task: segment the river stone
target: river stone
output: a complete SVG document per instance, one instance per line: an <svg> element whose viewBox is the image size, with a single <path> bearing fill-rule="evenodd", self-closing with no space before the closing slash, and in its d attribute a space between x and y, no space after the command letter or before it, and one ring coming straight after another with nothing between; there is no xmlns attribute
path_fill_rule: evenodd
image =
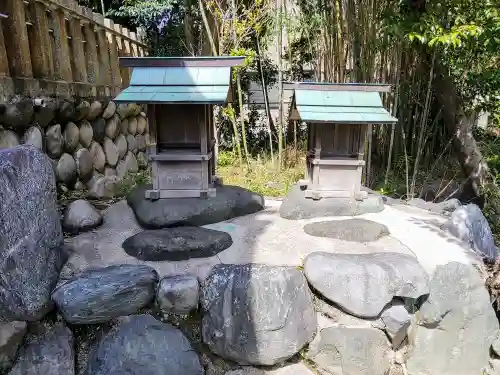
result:
<svg viewBox="0 0 500 375"><path fill-rule="evenodd" d="M165 313L183 314L187 314L197 309L199 301L200 288L198 280L195 276L187 275L174 275L162 279L158 286L156 297L157 304L161 311Z"/></svg>
<svg viewBox="0 0 500 375"><path fill-rule="evenodd" d="M115 175L121 180L125 179L128 174L127 166L125 162L122 160L117 164L116 169L116 173Z"/></svg>
<svg viewBox="0 0 500 375"><path fill-rule="evenodd" d="M117 137L120 132L120 119L119 117L116 113L114 116L107 120L105 131L106 136L109 138L114 140Z"/></svg>
<svg viewBox="0 0 500 375"><path fill-rule="evenodd" d="M188 340L180 330L169 324L160 322L149 315L134 316L118 325L112 332L107 335L90 357L85 375L203 375L204 371L197 355Z"/></svg>
<svg viewBox="0 0 500 375"><path fill-rule="evenodd" d="M309 235L317 237L324 237L338 239L346 241L365 242L375 241L384 236L389 235L389 231L386 226L370 220L354 218L355 219L339 220L334 220L311 223L304 226L304 231Z"/></svg>
<svg viewBox="0 0 500 375"><path fill-rule="evenodd" d="M146 154L143 152L138 152L136 156L137 162L139 169L143 169L147 167L148 163L148 160Z"/></svg>
<svg viewBox="0 0 500 375"><path fill-rule="evenodd" d="M93 135L94 141L95 141L100 144L103 142L106 135L105 128L106 130L106 121L102 118L99 117L91 122L91 123L93 130Z"/></svg>
<svg viewBox="0 0 500 375"><path fill-rule="evenodd" d="M228 233L211 229L197 227L181 226L183 227L166 228L155 230L147 230L136 234L126 239L122 246L127 254L143 261L176 261L185 260L193 258L210 257L215 255L228 248L232 245L232 238Z"/></svg>
<svg viewBox="0 0 500 375"><path fill-rule="evenodd" d="M127 152L126 156L125 154L124 162L129 173L137 173L139 168L138 169L138 164L137 160L135 156L132 152Z"/></svg>
<svg viewBox="0 0 500 375"><path fill-rule="evenodd" d="M0 323L0 373L6 373L11 367L15 359L19 347L22 343L27 330L27 326L26 322L20 321L15 321L7 323Z"/></svg>
<svg viewBox="0 0 500 375"><path fill-rule="evenodd" d="M104 142L103 143L103 148L106 159L107 164L111 166L111 167L115 167L117 165L119 158L118 149L110 138L105 138Z"/></svg>
<svg viewBox="0 0 500 375"><path fill-rule="evenodd" d="M147 126L147 119L141 116L140 116L138 117L137 118L137 131L139 134L143 134L146 132Z"/></svg>
<svg viewBox="0 0 500 375"><path fill-rule="evenodd" d="M447 230L469 246L476 252L482 256L490 260L493 260L497 257L498 251L495 245L492 233L489 224L478 206L474 204L470 204L460 207L453 212L449 221L442 227Z"/></svg>
<svg viewBox="0 0 500 375"><path fill-rule="evenodd" d="M106 166L104 170L104 176L117 176L117 172L116 169L112 168L113 167Z"/></svg>
<svg viewBox="0 0 500 375"><path fill-rule="evenodd" d="M145 151L146 147L146 140L144 135L138 134L134 137L136 138L137 146L138 151Z"/></svg>
<svg viewBox="0 0 500 375"><path fill-rule="evenodd" d="M95 101L91 103L89 112L86 119L90 121L95 119L101 115L103 110L103 106L101 102L99 101Z"/></svg>
<svg viewBox="0 0 500 375"><path fill-rule="evenodd" d="M127 197L127 201L134 212L138 221L142 226L150 229L154 229L177 226L181 225L186 226L201 226L228 220L235 217L251 214L259 211L264 208L264 198L260 195L240 187L232 186L217 186L216 197L205 199L195 198L173 199L161 199L156 201L152 201L145 198L145 190L152 189L152 185L142 185L133 189Z"/></svg>
<svg viewBox="0 0 500 375"><path fill-rule="evenodd" d="M107 322L116 317L125 316L136 313L138 310L152 302L155 294L155 289L158 278L156 271L150 267L143 265L114 265L103 268L84 271L71 280L61 285L53 292L52 297L65 320L72 324L93 324Z"/></svg>
<svg viewBox="0 0 500 375"><path fill-rule="evenodd" d="M412 355L407 362L408 373L413 374L466 375L482 373L482 369L487 367L489 356L490 348L498 334L499 324L483 281L479 273L473 266L456 262L452 262L436 268L431 281L429 298L422 305L417 315L417 319L413 342L413 348Z"/></svg>
<svg viewBox="0 0 500 375"><path fill-rule="evenodd" d="M59 123L64 124L68 122L73 120L76 114L76 111L74 102L69 100L63 100L60 104L60 105L57 112L56 113L56 119Z"/></svg>
<svg viewBox="0 0 500 375"><path fill-rule="evenodd" d="M1 130L0 128L0 149L5 149L12 148L21 144L19 138L16 133L10 130Z"/></svg>
<svg viewBox="0 0 500 375"><path fill-rule="evenodd" d="M9 375L75 375L74 337L71 331L62 324L57 324L50 330L36 338L20 350L19 356Z"/></svg>
<svg viewBox="0 0 500 375"><path fill-rule="evenodd" d="M346 254L336 254L320 252L308 254L304 262L304 272L309 282L323 297L339 306L349 313L362 318L372 318L377 317L386 305L395 297L416 299L429 293L429 282L427 273L415 258L408 255L396 253Z"/></svg>
<svg viewBox="0 0 500 375"><path fill-rule="evenodd" d="M56 183L52 164L48 157L39 150L31 146L18 146L14 148L0 151L0 223L0 272L2 276L0 282L0 321L22 320L33 321L40 319L51 307L50 294L57 282L58 276L65 259L62 249L63 239L60 218L57 208Z"/></svg>
<svg viewBox="0 0 500 375"><path fill-rule="evenodd" d="M286 219L294 220L333 216L355 216L367 213L374 213L381 212L384 207L383 201L380 196L370 195L366 199L359 201L347 198L328 198L319 200L315 200L306 198L304 193L299 186L294 186L283 201L280 207L280 216Z"/></svg>
<svg viewBox="0 0 500 375"><path fill-rule="evenodd" d="M105 198L112 198L116 195L120 183L120 179L115 176L104 176L98 173L94 173L93 177L87 182L88 193L89 197L98 199Z"/></svg>
<svg viewBox="0 0 500 375"><path fill-rule="evenodd" d="M30 125L34 112L33 100L17 97L10 103L4 103L0 104L0 124L5 126L6 128L10 128L22 130Z"/></svg>
<svg viewBox="0 0 500 375"><path fill-rule="evenodd" d="M125 155L127 153L128 147L126 137L122 134L121 134L117 136L114 142L118 151L119 157L119 159L122 159Z"/></svg>
<svg viewBox="0 0 500 375"><path fill-rule="evenodd" d="M321 330L314 340L309 346L309 349L306 355L308 360L314 364L316 368L324 373L335 375L386 375L390 367L390 361L389 357L390 349L389 344L385 335L382 331L372 328L366 328L330 327Z"/></svg>
<svg viewBox="0 0 500 375"><path fill-rule="evenodd" d="M112 117L115 114L117 105L114 103L116 102L110 101L106 107L102 115L102 116L104 119L108 119Z"/></svg>
<svg viewBox="0 0 500 375"><path fill-rule="evenodd" d="M132 103L122 103L117 106L117 112L119 115L121 119L124 119L125 118L133 115L135 109Z"/></svg>
<svg viewBox="0 0 500 375"><path fill-rule="evenodd" d="M93 163L93 159L89 150L84 148L80 148L75 152L74 157L76 165L77 172L80 179L85 182L89 180L92 176L94 164Z"/></svg>
<svg viewBox="0 0 500 375"><path fill-rule="evenodd" d="M75 108L75 115L73 119L74 121L78 122L82 120L87 117L90 111L90 103L86 101L81 101Z"/></svg>
<svg viewBox="0 0 500 375"><path fill-rule="evenodd" d="M104 151L100 145L96 142L94 140L91 144L90 149L90 153L93 160L93 166L96 171L103 172L105 168L106 164L106 157Z"/></svg>
<svg viewBox="0 0 500 375"><path fill-rule="evenodd" d="M58 124L51 126L47 129L45 136L46 151L50 158L56 158L60 156L63 151L63 143L64 145L63 137L61 131L61 126Z"/></svg>
<svg viewBox="0 0 500 375"><path fill-rule="evenodd" d="M40 127L43 129L47 127L53 120L58 107L58 101L54 99L50 98L43 98L44 100L43 104L35 108L32 124Z"/></svg>
<svg viewBox="0 0 500 375"><path fill-rule="evenodd" d="M137 143L136 139L133 135L129 134L128 134L126 138L128 147L128 150L134 153L138 152L137 151Z"/></svg>
<svg viewBox="0 0 500 375"><path fill-rule="evenodd" d="M70 123L67 123L64 129L63 135L64 141L64 147L67 152L71 153L75 151L77 149L79 142L80 135L79 134L79 128L72 122L68 122Z"/></svg>
<svg viewBox="0 0 500 375"><path fill-rule="evenodd" d="M128 119L124 118L126 119L122 119L120 123L120 132L121 134L126 136L128 133Z"/></svg>
<svg viewBox="0 0 500 375"><path fill-rule="evenodd" d="M103 220L102 216L100 213L92 204L85 200L80 199L70 203L65 210L63 221L63 227L67 232L76 233L88 231L93 229L101 225Z"/></svg>
<svg viewBox="0 0 500 375"><path fill-rule="evenodd" d="M67 186L71 186L75 181L77 177L77 168L76 163L74 159L70 154L65 153L62 154L57 163L56 170L57 180L67 185Z"/></svg>
<svg viewBox="0 0 500 375"><path fill-rule="evenodd" d="M28 128L23 137L23 144L27 145L31 145L41 150L43 150L43 136L41 131L39 127L35 126L31 126L33 127Z"/></svg>
<svg viewBox="0 0 500 375"><path fill-rule="evenodd" d="M93 131L92 127L88 121L84 120L80 122L79 133L79 142L81 143L83 147L88 148L89 148L92 142L93 136Z"/></svg>
<svg viewBox="0 0 500 375"><path fill-rule="evenodd" d="M128 119L128 125L129 125L128 129L128 133L134 136L135 136L137 132L137 128L138 124L137 118L133 117Z"/></svg>
<svg viewBox="0 0 500 375"><path fill-rule="evenodd" d="M273 365L292 357L315 337L317 322L311 293L303 274L296 267L272 266L257 264L234 265L230 264L217 264L202 286L201 304L204 312L202 323L202 340L214 354L244 365Z"/></svg>

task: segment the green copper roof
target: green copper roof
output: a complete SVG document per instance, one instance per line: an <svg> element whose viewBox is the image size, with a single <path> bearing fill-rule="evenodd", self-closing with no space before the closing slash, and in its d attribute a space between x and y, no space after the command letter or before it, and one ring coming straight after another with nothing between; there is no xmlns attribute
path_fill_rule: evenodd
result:
<svg viewBox="0 0 500 375"><path fill-rule="evenodd" d="M123 65L133 67L130 86L121 92L113 101L117 102L156 103L177 103L222 104L228 101L231 82L231 67L240 64L242 60L231 57L223 58L200 57L196 58L128 58Z"/></svg>
<svg viewBox="0 0 500 375"><path fill-rule="evenodd" d="M346 85L337 85L336 90L329 90L318 85L317 90L314 84L308 84L306 89L295 88L294 97L292 101L291 118L309 122L344 123L356 123L379 124L396 123L397 119L389 114L383 105L382 101L378 92L374 91L350 91L354 86Z"/></svg>

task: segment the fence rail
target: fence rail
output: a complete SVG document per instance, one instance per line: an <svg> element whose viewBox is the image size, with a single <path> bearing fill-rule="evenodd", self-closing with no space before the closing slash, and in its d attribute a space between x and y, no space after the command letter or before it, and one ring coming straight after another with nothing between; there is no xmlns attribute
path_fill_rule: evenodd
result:
<svg viewBox="0 0 500 375"><path fill-rule="evenodd" d="M145 34L142 29L132 32L100 14L80 5L74 0L0 0L0 100L6 100L14 94L31 96L54 95L61 96L108 97L117 93L122 87L127 85L130 78L129 68L120 68L118 57L134 57L147 56L147 47L144 42Z"/></svg>

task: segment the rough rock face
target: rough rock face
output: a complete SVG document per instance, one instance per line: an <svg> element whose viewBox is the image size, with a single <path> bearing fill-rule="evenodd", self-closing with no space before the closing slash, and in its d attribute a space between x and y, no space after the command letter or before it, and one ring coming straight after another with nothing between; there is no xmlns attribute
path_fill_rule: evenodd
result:
<svg viewBox="0 0 500 375"><path fill-rule="evenodd" d="M151 185L144 185L138 187L131 191L127 198L128 203L134 212L139 223L144 227L154 229L177 226L199 226L206 225L257 212L264 208L264 198L260 195L239 187L233 186L218 186L215 198L206 199L188 198L179 200L175 199L164 199L156 201L150 201L145 198L145 190L153 188Z"/></svg>
<svg viewBox="0 0 500 375"><path fill-rule="evenodd" d="M155 293L155 288L158 278L157 272L148 266L138 265L119 265L85 271L68 282L59 286L52 294L52 298L66 321L73 324L89 324L105 322L117 317L133 314L153 300Z"/></svg>
<svg viewBox="0 0 500 375"><path fill-rule="evenodd" d="M469 245L474 251L491 260L496 258L498 251L495 245L491 230L487 221L479 207L474 204L469 204L456 209L453 213L449 221L444 225L444 229L447 229L452 234Z"/></svg>
<svg viewBox="0 0 500 375"><path fill-rule="evenodd" d="M175 261L186 260L192 258L209 257L215 255L231 246L233 242L231 237L228 233L220 231L198 227L177 227L175 228L166 228L158 230L147 230L139 233L125 240L122 246L126 253L138 259L146 261Z"/></svg>
<svg viewBox="0 0 500 375"><path fill-rule="evenodd" d="M3 373L10 368L16 357L18 349L22 342L27 329L27 325L26 322L18 321L6 323L0 323L0 373Z"/></svg>
<svg viewBox="0 0 500 375"><path fill-rule="evenodd" d="M12 149L0 150L0 212L0 272L2 276L0 282L0 320L6 321L19 320L31 321L40 319L50 308L50 293L56 284L61 267L65 261L65 257L61 249L63 241L60 218L56 205L55 177L53 167L48 157L32 146L19 146Z"/></svg>
<svg viewBox="0 0 500 375"><path fill-rule="evenodd" d="M204 372L197 355L186 338L181 331L168 324L162 323L147 315L133 316L127 321L121 324L102 341L95 352L91 355L85 375L122 375L126 374L135 375L203 375Z"/></svg>
<svg viewBox="0 0 500 375"><path fill-rule="evenodd" d="M81 199L72 202L68 205L64 213L63 226L66 231L73 233L83 232L91 230L102 224L102 216L98 210L91 204L87 201Z"/></svg>
<svg viewBox="0 0 500 375"><path fill-rule="evenodd" d="M407 255L396 253L348 254L335 254L316 252L307 256L304 263L304 272L310 284L322 295L348 312L358 317L369 318L377 317L386 305L395 297L403 297L416 299L429 293L429 282L427 274L415 258Z"/></svg>
<svg viewBox="0 0 500 375"><path fill-rule="evenodd" d="M304 226L305 233L317 237L322 237L333 238L347 241L364 242L376 241L380 238L389 234L389 230L385 225L372 221L364 219L356 219L338 220L334 220L311 223Z"/></svg>
<svg viewBox="0 0 500 375"><path fill-rule="evenodd" d="M23 144L27 145L31 145L41 150L43 150L43 136L41 131L40 128L39 128L35 126L31 126L25 133L23 137Z"/></svg>
<svg viewBox="0 0 500 375"><path fill-rule="evenodd" d="M371 195L366 199L362 201L357 201L353 199L342 199L338 198L315 200L305 198L304 192L300 190L300 186L294 186L291 190L280 206L280 216L287 219L294 220L333 216L355 216L367 213L374 213L381 212L384 207L383 199L379 196Z"/></svg>
<svg viewBox="0 0 500 375"><path fill-rule="evenodd" d="M156 300L160 309L165 313L186 314L194 310L198 307L199 297L199 284L198 280L195 276L187 275L175 275L177 276L166 277L161 280L159 284L156 296Z"/></svg>
<svg viewBox="0 0 500 375"><path fill-rule="evenodd" d="M72 332L66 327L62 325L56 325L49 331L44 334L37 337L25 347L21 348L17 361L8 375L75 375L74 341Z"/></svg>
<svg viewBox="0 0 500 375"><path fill-rule="evenodd" d="M390 362L387 354L390 350L388 342L383 332L379 330L371 328L361 328L331 327L323 329L310 345L307 357L310 360L316 365L318 369L324 371L328 374L337 375L385 375L390 367Z"/></svg>
<svg viewBox="0 0 500 375"><path fill-rule="evenodd" d="M1 130L0 128L0 149L9 148L11 148L19 145L21 143L20 142L19 138L15 132L8 130Z"/></svg>
<svg viewBox="0 0 500 375"><path fill-rule="evenodd" d="M481 374L482 369L487 367L489 356L490 347L497 335L499 325L487 291L478 272L473 266L453 262L436 268L430 284L430 296L418 312L416 326L412 341L413 350L407 364L409 374L416 375L436 374L443 375L460 375Z"/></svg>
<svg viewBox="0 0 500 375"><path fill-rule="evenodd" d="M383 311L380 318L383 328L386 332L391 340L394 349L397 349L402 343L407 336L407 333L410 326L412 317L402 303L393 303L391 306Z"/></svg>
<svg viewBox="0 0 500 375"><path fill-rule="evenodd" d="M214 267L202 286L201 304L204 311L202 323L202 338L212 352L224 358L232 360L240 364L272 365L292 357L314 338L316 331L316 314L313 307L311 294L303 274L296 267L284 267L255 264L238 265L220 264Z"/></svg>

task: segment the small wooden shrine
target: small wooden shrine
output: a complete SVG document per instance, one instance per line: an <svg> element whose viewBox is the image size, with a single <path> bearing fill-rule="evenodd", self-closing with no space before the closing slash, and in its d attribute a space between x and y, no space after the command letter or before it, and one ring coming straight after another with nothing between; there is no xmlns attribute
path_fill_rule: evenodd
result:
<svg viewBox="0 0 500 375"><path fill-rule="evenodd" d="M361 190L362 171L365 164L364 159L364 148L368 124L385 124L396 123L397 119L390 115L383 105L379 92L390 92L390 85L368 84L294 83L285 83L285 89L294 89L290 110L289 120L303 121L307 123L308 133L308 149L306 159L306 177L299 183L304 191L306 198L316 199L327 198L353 198L359 200L366 198L367 194Z"/></svg>
<svg viewBox="0 0 500 375"><path fill-rule="evenodd" d="M232 67L243 64L244 57L177 57L161 58L141 57L139 58L120 58L120 66L133 68L129 87L123 91L113 100L118 103L130 103L147 104L147 111L150 127L150 144L148 148L148 157L152 166L152 190L146 190L146 199L208 197L214 197L216 193L214 183L216 160L213 152L215 143L213 119L213 105L222 105L232 100L231 73Z"/></svg>

